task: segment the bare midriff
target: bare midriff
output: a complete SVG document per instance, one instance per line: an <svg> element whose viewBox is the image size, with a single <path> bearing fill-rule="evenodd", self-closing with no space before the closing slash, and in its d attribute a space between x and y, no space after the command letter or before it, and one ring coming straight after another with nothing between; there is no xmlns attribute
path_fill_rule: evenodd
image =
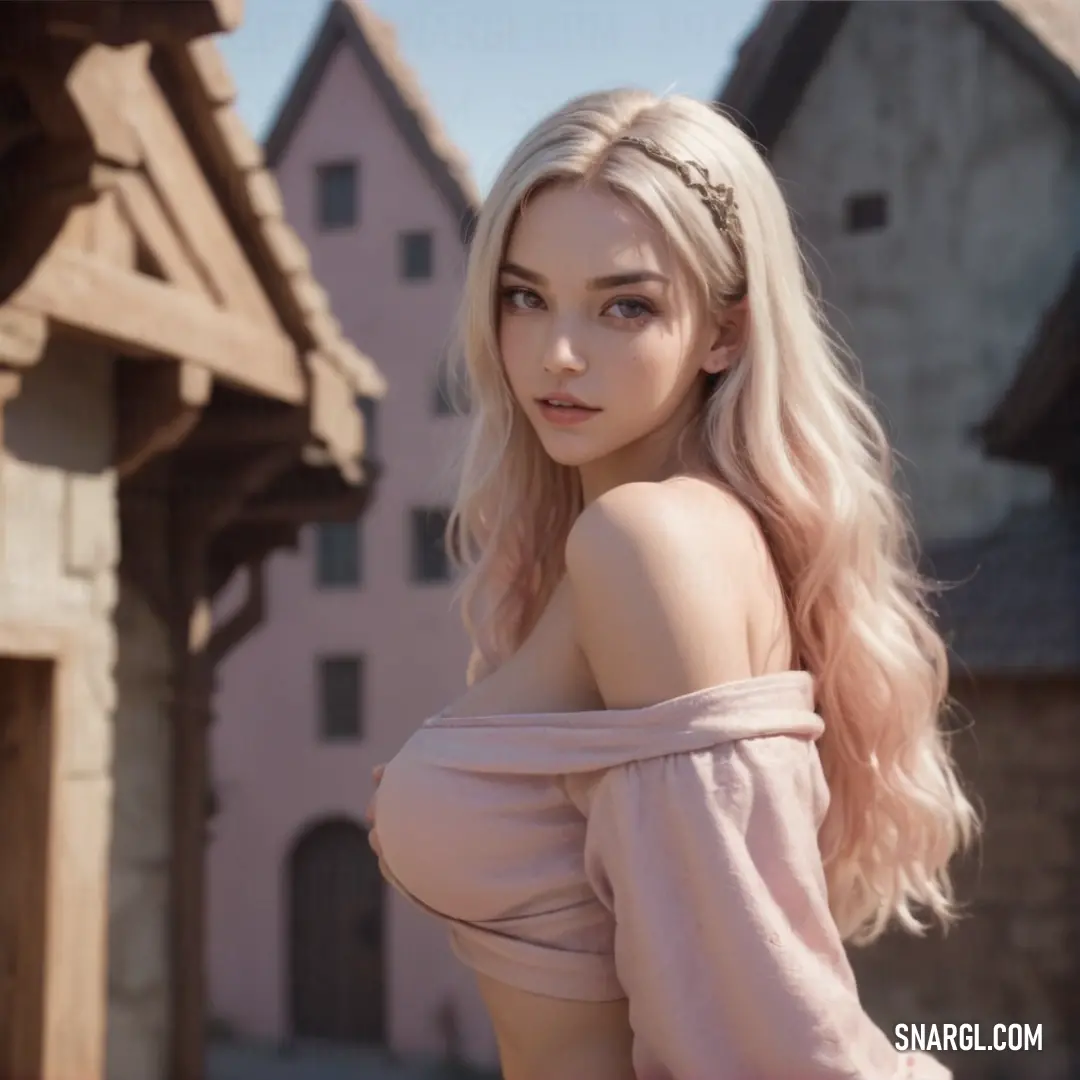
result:
<svg viewBox="0 0 1080 1080"><path fill-rule="evenodd" d="M631 1057L632 1043L627 1001L597 1002L563 1000L534 994L479 975L479 986L494 1027L499 1048L503 1080L635 1080Z"/></svg>

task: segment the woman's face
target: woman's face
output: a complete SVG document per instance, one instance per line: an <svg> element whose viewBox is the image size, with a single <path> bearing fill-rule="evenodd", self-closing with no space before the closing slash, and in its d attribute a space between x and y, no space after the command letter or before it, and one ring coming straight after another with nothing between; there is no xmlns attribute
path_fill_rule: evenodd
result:
<svg viewBox="0 0 1080 1080"><path fill-rule="evenodd" d="M550 456L561 464L608 474L602 486L651 477L667 462L679 436L695 414L701 399L703 373L719 371L730 362L730 350L717 343L717 331L657 225L647 216L603 187L551 186L528 199L511 236L499 278L499 346L512 393Z"/></svg>

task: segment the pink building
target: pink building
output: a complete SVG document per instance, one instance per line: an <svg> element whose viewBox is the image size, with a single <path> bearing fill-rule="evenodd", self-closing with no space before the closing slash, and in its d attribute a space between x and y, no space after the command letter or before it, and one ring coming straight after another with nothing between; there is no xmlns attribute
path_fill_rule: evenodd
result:
<svg viewBox="0 0 1080 1080"><path fill-rule="evenodd" d="M464 242L479 201L465 165L440 130L413 77L396 54L393 31L356 0L333 0L297 77L286 96L265 148L282 190L288 219L303 238L349 339L382 360L390 391L370 421L372 456L383 465L375 500L360 524L328 525L307 530L297 552L272 558L266 575L267 620L232 654L219 681L212 746L217 809L211 827L208 916L210 988L213 1016L244 1035L273 1040L316 1038L387 1044L398 1052L454 1053L481 1065L496 1061L495 1047L471 977L451 955L442 929L383 886L362 825L372 766L393 756L419 722L463 691L467 646L455 613L441 535L464 421L449 413L439 363L446 351L462 279Z"/></svg>

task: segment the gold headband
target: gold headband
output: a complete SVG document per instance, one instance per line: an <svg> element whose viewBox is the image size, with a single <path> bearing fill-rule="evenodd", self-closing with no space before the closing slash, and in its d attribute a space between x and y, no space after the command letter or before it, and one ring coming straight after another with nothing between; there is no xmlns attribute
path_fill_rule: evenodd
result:
<svg viewBox="0 0 1080 1080"><path fill-rule="evenodd" d="M699 195L720 231L737 241L738 233L737 208L734 201L734 190L726 184L712 184L707 171L701 164L693 160L684 161L674 157L652 140L636 136L624 136L615 141L636 146L648 156L672 169L688 187ZM691 169L697 172L699 178L695 177Z"/></svg>

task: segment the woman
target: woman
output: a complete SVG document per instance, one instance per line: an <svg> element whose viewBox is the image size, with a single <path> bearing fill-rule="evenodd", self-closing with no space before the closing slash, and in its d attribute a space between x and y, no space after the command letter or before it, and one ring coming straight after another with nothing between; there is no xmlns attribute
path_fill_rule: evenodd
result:
<svg viewBox="0 0 1080 1080"><path fill-rule="evenodd" d="M420 728L381 776L373 841L389 881L448 923L456 954L475 970L495 1028L506 1080L889 1080L950 1075L924 1055L901 1055L863 1013L842 943L873 941L892 921L911 931L954 918L946 864L976 830L939 727L947 680L945 650L926 615L882 430L846 375L810 297L786 207L768 167L739 128L702 102L619 90L577 99L537 126L510 157L482 211L471 249L461 325L474 419L451 530L464 571L463 614L475 646L468 693Z"/></svg>

